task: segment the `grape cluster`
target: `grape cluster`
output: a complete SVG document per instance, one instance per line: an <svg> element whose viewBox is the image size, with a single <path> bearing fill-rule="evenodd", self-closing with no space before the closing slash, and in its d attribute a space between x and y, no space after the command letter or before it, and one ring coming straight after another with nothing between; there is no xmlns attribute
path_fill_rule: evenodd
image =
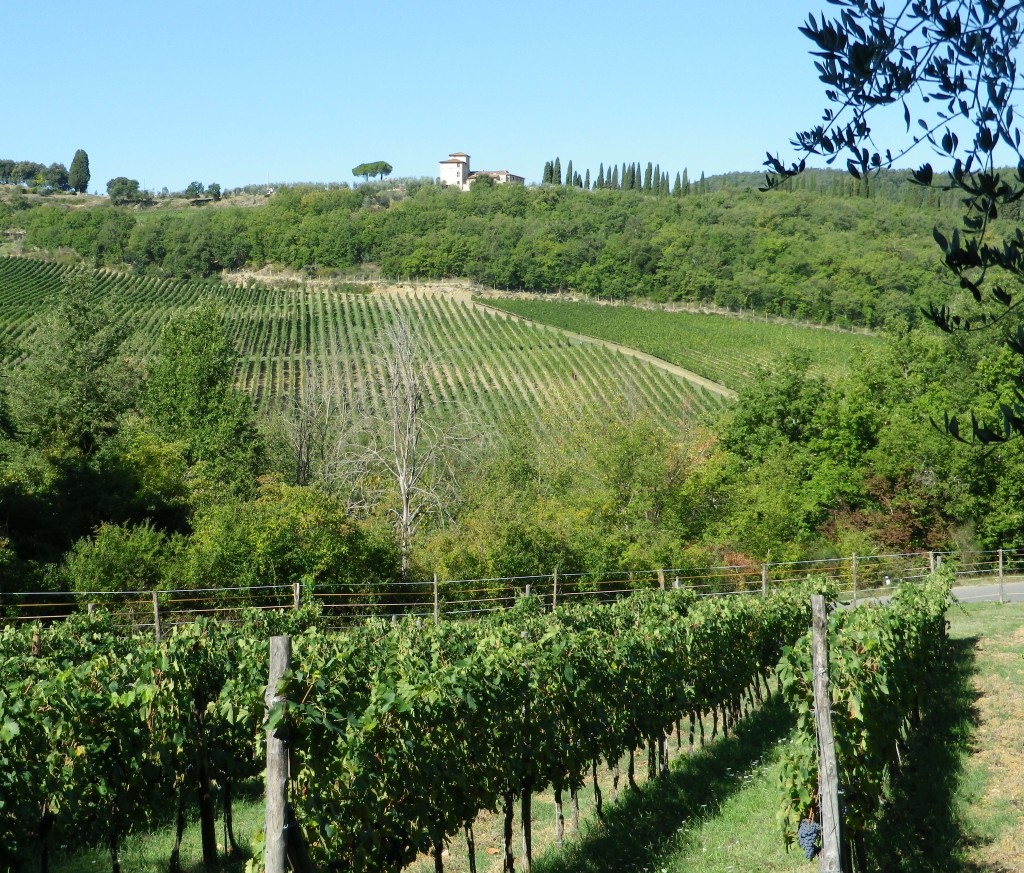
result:
<svg viewBox="0 0 1024 873"><path fill-rule="evenodd" d="M800 822L797 833L797 841L809 861L819 852L818 841L821 831L821 826L817 823L805 819Z"/></svg>

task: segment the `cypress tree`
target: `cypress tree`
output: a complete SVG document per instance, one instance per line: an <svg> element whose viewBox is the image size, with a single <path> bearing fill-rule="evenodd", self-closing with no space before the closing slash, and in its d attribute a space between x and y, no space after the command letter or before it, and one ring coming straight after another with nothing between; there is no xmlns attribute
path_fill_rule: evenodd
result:
<svg viewBox="0 0 1024 873"><path fill-rule="evenodd" d="M624 161L621 168L620 181L620 186L622 190L628 190L630 186L627 184L628 180L627 165Z"/></svg>
<svg viewBox="0 0 1024 873"><path fill-rule="evenodd" d="M583 186L585 190L591 190L591 184L590 171L588 167L585 174L584 182Z"/></svg>
<svg viewBox="0 0 1024 873"><path fill-rule="evenodd" d="M684 168L682 175L682 191L683 195L688 195L690 192L690 185L687 168Z"/></svg>
<svg viewBox="0 0 1024 873"><path fill-rule="evenodd" d="M698 186L698 193L702 194L707 193L707 185L704 172L702 170Z"/></svg>
<svg viewBox="0 0 1024 873"><path fill-rule="evenodd" d="M575 187L579 188L583 188L583 179L577 171L574 176L574 179L573 183Z"/></svg>
<svg viewBox="0 0 1024 873"><path fill-rule="evenodd" d="M662 173L661 184L661 193L667 196L670 192L670 184L669 175L667 171Z"/></svg>
<svg viewBox="0 0 1024 873"><path fill-rule="evenodd" d="M542 184L550 184L552 179L553 170L552 161L546 161L544 167L542 180Z"/></svg>
<svg viewBox="0 0 1024 873"><path fill-rule="evenodd" d="M573 165L571 159L567 162L567 166L565 180L567 186L572 186L574 183L574 176Z"/></svg>
<svg viewBox="0 0 1024 873"><path fill-rule="evenodd" d="M612 179L610 185L611 188L617 190L619 187L619 170L617 165L615 165L612 172Z"/></svg>
<svg viewBox="0 0 1024 873"><path fill-rule="evenodd" d="M677 196L678 197L682 195L682 187L681 178L679 172L677 172L674 183L674 186L672 192L673 196Z"/></svg>
<svg viewBox="0 0 1024 873"><path fill-rule="evenodd" d="M73 157L68 175L68 186L79 193L86 193L90 179L90 172L88 154L82 149L78 149L75 153Z"/></svg>
<svg viewBox="0 0 1024 873"><path fill-rule="evenodd" d="M595 188L603 188L605 184L604 175L604 171L603 162L601 162L599 166L599 171L595 185Z"/></svg>
<svg viewBox="0 0 1024 873"><path fill-rule="evenodd" d="M652 172L653 174L653 167L651 162L648 162L645 170L643 184L643 190L648 192L652 191L653 179Z"/></svg>
<svg viewBox="0 0 1024 873"><path fill-rule="evenodd" d="M562 185L562 177L560 159L556 156L553 166L552 179L552 184L558 185Z"/></svg>

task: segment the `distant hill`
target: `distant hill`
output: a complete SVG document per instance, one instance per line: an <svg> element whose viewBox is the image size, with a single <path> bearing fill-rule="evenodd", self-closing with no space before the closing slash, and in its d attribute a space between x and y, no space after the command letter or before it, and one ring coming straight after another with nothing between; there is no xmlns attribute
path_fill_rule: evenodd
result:
<svg viewBox="0 0 1024 873"><path fill-rule="evenodd" d="M491 288L548 293L563 291L594 298L619 300L688 301L818 322L876 327L892 322L918 323L923 306L947 302L953 292L933 239L934 227L949 229L960 220L948 199L908 183L903 174L890 173L863 183L836 171L812 171L774 192L758 193L762 174L729 174L704 180L700 191L683 195L548 185L533 187L501 185L464 193L422 179L355 187L293 186L256 199L258 209L220 203L205 207L118 208L105 204L86 209L71 208L74 198L54 198L38 203L0 204L0 228L23 250L72 251L92 266L130 267L137 273L190 280L273 264L313 277L344 274L370 265L389 280L465 278Z"/></svg>

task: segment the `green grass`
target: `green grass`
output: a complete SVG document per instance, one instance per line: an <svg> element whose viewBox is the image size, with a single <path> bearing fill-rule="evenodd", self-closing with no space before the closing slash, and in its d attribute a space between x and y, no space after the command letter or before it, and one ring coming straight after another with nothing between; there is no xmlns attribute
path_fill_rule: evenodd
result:
<svg viewBox="0 0 1024 873"><path fill-rule="evenodd" d="M226 853L222 820L218 820L218 848L222 870L241 872L254 850L254 839L262 830L264 823L264 808L261 796L262 784L254 784L246 787L233 804L233 830L241 853ZM155 829L131 834L122 844L119 857L123 873L166 873L174 841L174 828L169 824ZM67 854L60 852L60 834L55 834L51 842L49 873L104 873L112 868L109 853L105 848L93 848ZM184 834L179 856L182 873L199 873L203 870L199 823L193 818L188 823Z"/></svg>
<svg viewBox="0 0 1024 873"><path fill-rule="evenodd" d="M814 327L775 323L722 315L682 312L667 312L628 306L617 306L574 302L486 297L487 304L538 322L639 349L739 391L756 375L758 367L769 366L788 352L801 351L810 357L812 371L834 377L846 372L864 348L880 341L873 336Z"/></svg>

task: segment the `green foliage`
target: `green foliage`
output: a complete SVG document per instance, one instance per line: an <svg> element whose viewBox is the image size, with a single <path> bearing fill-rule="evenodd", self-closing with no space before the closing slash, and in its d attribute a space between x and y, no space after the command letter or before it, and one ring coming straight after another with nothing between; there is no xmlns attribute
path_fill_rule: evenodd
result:
<svg viewBox="0 0 1024 873"><path fill-rule="evenodd" d="M251 501L223 503L207 507L193 521L193 533L181 566L181 575L168 581L177 586L215 588L229 582L234 586L288 585L304 580L322 594L373 593L383 591L386 583L397 576L398 553L393 539L354 522L342 503L313 489L284 485L273 479L261 480L257 495Z"/></svg>
<svg viewBox="0 0 1024 873"><path fill-rule="evenodd" d="M352 169L352 176L361 176L368 181L371 176L378 177L382 179L391 174L393 167L387 161L375 161L358 165Z"/></svg>
<svg viewBox="0 0 1024 873"><path fill-rule="evenodd" d="M1020 283L1024 276L1024 237L1013 226L1024 190L1024 155L1016 112L1017 56L1023 34L1019 8L999 3L963 4L949 0L905 5L895 12L881 4L842 3L838 18L810 16L802 31L813 44L816 63L831 106L823 112L822 123L795 136L802 159L788 167L769 153L767 187L774 188L804 171L806 155L825 155L830 163L845 153L848 172L862 184L925 142L950 169L938 174L928 162L912 173L914 183L927 191L952 192L962 221L960 230L937 226L932 231L947 271L965 294L927 303L926 314L945 333L969 333L1001 324L1006 328L1006 347L1019 359L1024 353L1024 328L1020 323ZM969 421L946 413L945 426L951 437L993 446L1024 435L1024 399L1019 364L1015 396L987 418L970 417ZM869 123L881 107L900 105L906 130L919 131L901 147L879 152ZM922 102L907 99L921 92L929 96Z"/></svg>
<svg viewBox="0 0 1024 873"><path fill-rule="evenodd" d="M41 316L28 348L29 358L10 376L10 400L12 420L26 443L56 458L92 454L103 441L116 431L118 417L133 404L137 385L137 373L122 348L129 331L126 321L114 317L108 302L98 294L92 277L85 273L70 273L54 301Z"/></svg>
<svg viewBox="0 0 1024 873"><path fill-rule="evenodd" d="M122 176L109 180L106 187L108 196L113 204L118 205L132 204L140 202L147 198L145 193L140 190L138 180L131 179Z"/></svg>
<svg viewBox="0 0 1024 873"><path fill-rule="evenodd" d="M86 193L91 176L90 177L89 161L87 153L81 149L77 149L72 160L68 176L68 184L75 191L79 193Z"/></svg>
<svg viewBox="0 0 1024 873"><path fill-rule="evenodd" d="M193 489L242 494L248 492L264 464L264 450L258 434L251 399L233 385L237 354L220 321L220 313L214 304L207 303L170 321L163 329L150 370L142 405L157 435L166 441L182 443L193 479L199 480Z"/></svg>
<svg viewBox="0 0 1024 873"><path fill-rule="evenodd" d="M97 604L110 602L94 592L147 592L163 587L164 579L173 578L172 570L175 554L181 543L172 540L148 523L132 527L106 524L99 527L92 538L78 541L65 559L61 572L62 580L69 590L91 593L86 599Z"/></svg>
<svg viewBox="0 0 1024 873"><path fill-rule="evenodd" d="M852 842L875 826L891 772L899 766L899 745L920 720L920 706L929 677L945 648L945 615L952 603L948 575L918 585L899 585L889 605L864 605L852 610L835 610L828 625L829 687L840 785L842 793L844 838ZM797 732L783 755L782 802L779 818L787 844L794 839L800 819L817 816L818 796L817 740L814 713L810 634L785 651L779 670L784 692L797 712Z"/></svg>

